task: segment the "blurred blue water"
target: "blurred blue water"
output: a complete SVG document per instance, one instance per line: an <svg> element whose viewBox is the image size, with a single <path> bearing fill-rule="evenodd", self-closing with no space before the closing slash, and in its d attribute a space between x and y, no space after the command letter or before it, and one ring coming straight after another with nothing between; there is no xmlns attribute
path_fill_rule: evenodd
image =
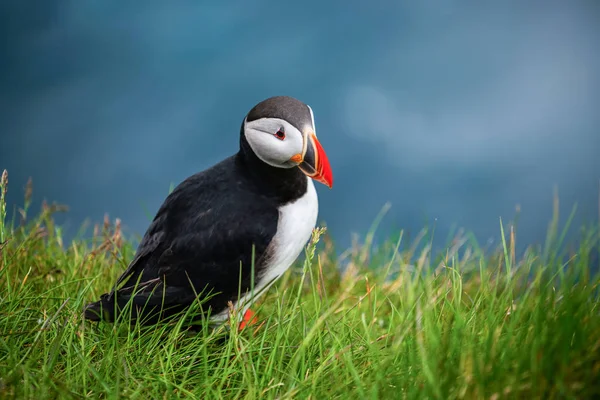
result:
<svg viewBox="0 0 600 400"><path fill-rule="evenodd" d="M542 242L551 213L553 187L558 186L564 214L577 202L579 220L597 219L600 172L600 54L596 49L600 34L600 6L596 1L416 2L374 1L298 2L114 1L44 1L4 0L0 5L0 31L5 39L0 44L0 168L8 168L11 178L10 202L19 205L27 177L34 178L35 199L63 202L71 206L66 223L73 234L86 217L99 222L105 212L122 219L128 232L141 234L171 185L237 151L240 122L251 106L269 95L292 95L312 105L319 135L334 169L334 190L319 186L320 216L341 246L349 245L351 231L364 234L384 203L392 202L381 232L404 228L414 235L427 223L435 223L438 239L443 241L453 225L473 230L481 241L499 237L499 218L512 219L517 205L521 208L519 241Z"/></svg>

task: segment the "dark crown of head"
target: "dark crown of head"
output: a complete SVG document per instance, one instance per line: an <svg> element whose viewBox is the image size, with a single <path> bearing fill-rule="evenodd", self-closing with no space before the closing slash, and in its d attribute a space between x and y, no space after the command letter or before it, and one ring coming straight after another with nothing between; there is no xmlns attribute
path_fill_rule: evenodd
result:
<svg viewBox="0 0 600 400"><path fill-rule="evenodd" d="M276 96L267 99L259 103L250 110L247 116L247 120L248 122L264 118L276 118L283 119L297 128L297 129L302 130L304 124L310 123L311 119L310 111L307 105L300 101L292 97L286 96Z"/></svg>

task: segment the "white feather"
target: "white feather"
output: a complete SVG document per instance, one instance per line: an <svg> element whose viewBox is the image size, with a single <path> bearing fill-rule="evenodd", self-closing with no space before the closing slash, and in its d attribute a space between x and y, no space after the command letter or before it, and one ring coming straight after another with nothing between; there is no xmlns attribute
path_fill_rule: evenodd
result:
<svg viewBox="0 0 600 400"><path fill-rule="evenodd" d="M302 152L304 143L303 135L298 129L285 120L277 118L263 118L249 122L244 121L244 133L249 144L256 156L264 162L269 165L280 168L292 168L297 166L297 163L289 161L291 157ZM282 140L275 137L276 132L282 128L285 133L285 139Z"/></svg>
<svg viewBox="0 0 600 400"><path fill-rule="evenodd" d="M279 216L277 232L269 246L271 257L255 284L254 290L241 297L234 305L236 309L240 304L242 315L256 299L266 292L272 284L285 273L302 252L311 236L312 231L316 224L318 213L318 196L312 180L307 177L307 192L300 198L279 208ZM224 321L228 315L228 309L210 318L215 321Z"/></svg>

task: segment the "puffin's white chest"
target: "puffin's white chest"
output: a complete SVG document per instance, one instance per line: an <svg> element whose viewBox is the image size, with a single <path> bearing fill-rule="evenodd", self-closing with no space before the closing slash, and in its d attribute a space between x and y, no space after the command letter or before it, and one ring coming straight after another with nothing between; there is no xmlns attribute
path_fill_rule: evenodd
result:
<svg viewBox="0 0 600 400"><path fill-rule="evenodd" d="M270 245L271 257L259 279L259 284L263 285L266 284L282 275L300 255L311 236L312 231L316 224L318 212L318 197L312 180L307 177L307 191L304 196L298 199L294 202L283 206L279 209L279 218L277 232Z"/></svg>
<svg viewBox="0 0 600 400"><path fill-rule="evenodd" d="M265 293L274 282L288 269L301 253L311 236L313 228L315 227L318 213L318 197L312 180L307 177L307 191L305 195L293 202L279 208L279 216L277 232L269 246L270 257L257 279L255 283L254 290L244 295L234 304L235 308L241 308L242 315L258 297ZM215 321L224 321L227 317L229 310L225 310L211 318Z"/></svg>

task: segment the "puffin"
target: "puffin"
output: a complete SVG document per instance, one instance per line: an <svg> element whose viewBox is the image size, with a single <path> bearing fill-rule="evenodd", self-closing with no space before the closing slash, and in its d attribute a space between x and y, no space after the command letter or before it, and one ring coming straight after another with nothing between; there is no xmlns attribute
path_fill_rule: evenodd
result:
<svg viewBox="0 0 600 400"><path fill-rule="evenodd" d="M197 301L201 302L201 311L194 321L207 315L210 325L222 325L229 317L232 307L243 315L239 329L256 321L251 305L290 268L307 244L316 225L318 213L318 199L314 181L333 188L333 176L328 158L317 137L313 109L298 99L287 96L274 96L259 102L246 115L242 121L237 152L212 166L187 178L175 187L162 203L139 244L132 260L109 292L84 307L84 318L91 321L113 322L125 311L127 303L132 304L123 317L143 325L154 324L180 314Z"/></svg>

